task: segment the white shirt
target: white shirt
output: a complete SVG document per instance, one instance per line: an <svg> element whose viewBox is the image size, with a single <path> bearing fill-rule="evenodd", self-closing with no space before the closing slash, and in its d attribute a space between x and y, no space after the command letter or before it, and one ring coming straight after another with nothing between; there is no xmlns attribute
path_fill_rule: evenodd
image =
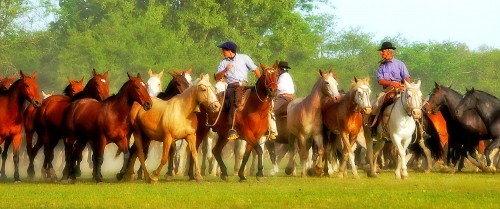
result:
<svg viewBox="0 0 500 209"><path fill-rule="evenodd" d="M295 93L293 80L288 72L285 72L281 74L278 79L278 90L277 94L279 95L284 94L293 94Z"/></svg>

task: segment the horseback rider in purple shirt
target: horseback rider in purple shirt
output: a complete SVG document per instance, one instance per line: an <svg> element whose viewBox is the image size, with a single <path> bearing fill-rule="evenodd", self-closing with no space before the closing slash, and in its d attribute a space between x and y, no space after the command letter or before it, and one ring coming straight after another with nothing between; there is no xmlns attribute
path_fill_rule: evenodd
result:
<svg viewBox="0 0 500 209"><path fill-rule="evenodd" d="M239 138L238 134L234 128L234 114L237 104L236 93L236 89L241 86L245 86L248 82L248 71L254 71L257 78L261 77L261 72L248 55L237 53L237 45L233 42L229 41L217 46L222 49L222 54L224 58L220 63L217 69L216 80L219 80L226 76L228 82L228 86L226 92L226 98L229 104L228 123L230 129L228 133L228 140L233 140Z"/></svg>

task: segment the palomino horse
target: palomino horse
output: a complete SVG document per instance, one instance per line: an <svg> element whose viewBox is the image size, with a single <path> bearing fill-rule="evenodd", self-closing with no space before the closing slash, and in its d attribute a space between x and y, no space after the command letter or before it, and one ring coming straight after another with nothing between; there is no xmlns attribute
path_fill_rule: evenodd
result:
<svg viewBox="0 0 500 209"><path fill-rule="evenodd" d="M33 142L33 136L35 132L35 125L36 115L38 111L42 110L42 108L36 108L32 105L29 105L24 112L24 124L26 143L26 148L27 152L30 156L34 156L37 154L32 154L33 150L37 152L43 145L42 140L38 140L34 148L32 147L33 145L32 140ZM69 84L63 91L64 95L68 97L72 97L84 89L83 82L83 78L79 81L74 81L68 78ZM33 165L31 162L31 167L28 168L29 177L33 177L34 174ZM44 100L42 103L48 98L53 95L46 95L42 90L42 94L44 95ZM46 172L42 172L43 175ZM44 177L42 174L42 178Z"/></svg>
<svg viewBox="0 0 500 209"><path fill-rule="evenodd" d="M371 110L370 96L371 92L369 84L369 77L362 79L357 79L356 76L349 92L339 99L341 100L337 102L327 98L322 107L323 123L328 130L339 135L343 145L343 159L339 169L338 177L343 177L347 159L349 158L353 174L355 178L359 178L355 163L353 147L355 143L363 123L362 114L370 114Z"/></svg>
<svg viewBox="0 0 500 209"><path fill-rule="evenodd" d="M400 179L408 177L407 166L407 149L412 140L412 135L414 134L416 127L416 121L422 117L422 113L421 111L423 100L421 91L420 90L421 81L420 80L416 83L409 83L405 81L406 89L395 98L394 103L387 106L383 113L382 119L377 128L377 147L373 149L373 139L371 136L367 137L368 156L371 169L368 174L371 177L376 176L375 171L375 159L377 159L379 148L380 150L385 142L384 138L389 138L396 147L399 155L398 160L397 167L395 171L396 178Z"/></svg>
<svg viewBox="0 0 500 209"><path fill-rule="evenodd" d="M307 168L306 163L308 156L308 150L312 147L313 141L318 148L318 160L316 164L315 172L318 176L322 170L323 156L324 152L323 143L323 119L321 111L322 104L321 100L326 97L330 97L337 101L341 98L338 89L338 83L334 77L332 70L327 73L323 73L320 69L319 73L321 76L313 87L311 92L307 97L295 99L288 104L287 111L287 128L289 132L289 142L290 146L289 161L286 170L287 174L293 173L295 165L294 159L296 152L296 148L295 143L297 143L299 148L302 166L302 177L307 177Z"/></svg>
<svg viewBox="0 0 500 209"><path fill-rule="evenodd" d="M144 173L145 179L148 182L152 181L157 182L160 173L163 167L167 162L171 145L176 140L185 138L188 143L196 170L196 176L197 180L202 180L197 159L196 138L196 130L198 123L196 116L195 110L200 103L212 112L216 112L220 110L220 105L212 88L208 75L201 75L199 80L195 81L194 86L190 87L180 94L173 97L169 100L165 101L153 97L154 107L148 111L143 111L136 104L130 113L130 120L132 125L135 142L134 143L137 149L132 154L127 167L126 179L130 179L133 172L134 163L137 155ZM150 177L145 164L145 159L143 150L143 146L148 146L151 140L154 140L163 142L163 154L160 164Z"/></svg>
<svg viewBox="0 0 500 209"><path fill-rule="evenodd" d="M162 100L168 100L173 97L183 92L189 87L189 83L186 79L185 73L170 73L172 79L167 86L166 90L164 92L154 93L158 90L161 91L161 85L157 88L151 88L149 85L156 83L159 74L163 74L163 71L157 74L150 73L150 77L148 80L148 92L150 96L155 94L160 96ZM121 180L126 170L125 166L117 176L118 179ZM145 159L147 158L149 151L149 147L143 147ZM142 169L140 166L137 172L138 179L142 179ZM130 152L134 152L136 148L136 144L132 144ZM171 175L173 165L170 165L172 161L169 161L169 171ZM174 145L169 152L175 152ZM161 148L159 153L162 153ZM151 147L154 148L156 147Z"/></svg>
<svg viewBox="0 0 500 209"><path fill-rule="evenodd" d="M34 160L41 146L44 146L44 153L45 155L42 167L42 176L47 172L52 180L56 180L57 178L52 163L54 156L54 148L58 143L60 139L65 138L64 128L64 124L62 120L64 113L69 107L73 101L76 101L82 98L92 98L101 101L109 96L109 85L107 79L108 72L101 74L96 73L94 68L92 72L93 77L88 81L83 91L76 93L69 88L65 89L65 94L75 94L71 97L64 95L53 95L44 100L40 108L35 116L34 125L35 131L38 135L38 139L32 150L28 152L30 163L28 167L28 176L32 178L35 174L34 167ZM65 139L65 160L69 159L70 150L73 148L73 142ZM68 174L66 167L63 173L63 178L66 179ZM29 137L27 144L31 143ZM27 149L30 150L29 146Z"/></svg>
<svg viewBox="0 0 500 209"><path fill-rule="evenodd" d="M456 109L456 113L458 118L462 117L467 110L475 109L478 113L486 127L489 138L493 139L493 141L485 150L484 154L486 158L487 168L483 168L483 170L487 170L493 172L497 171L495 167L492 163L492 160L490 155L492 151L500 146L500 101L494 96L485 92L472 88L472 89L466 92L463 98L457 106Z"/></svg>
<svg viewBox="0 0 500 209"><path fill-rule="evenodd" d="M103 155L107 144L112 142L116 144L121 152L123 152L125 157L124 164L127 160L128 154L128 143L130 136L130 128L129 113L135 101L140 104L144 110L148 110L152 108L152 101L147 91L146 85L143 81L139 73L136 78L127 73L129 80L125 82L117 94L109 97L105 100L100 102L94 99L83 99L73 102L66 112L63 119L65 123L68 136L76 139L76 143L68 165L70 169L70 178L75 181L76 177L75 166L76 161L81 161L82 156L82 152L88 142L90 143L93 151L93 176L97 183L102 182L101 168L103 161Z"/></svg>
<svg viewBox="0 0 500 209"><path fill-rule="evenodd" d="M450 88L439 85L435 82L435 87L432 91L427 102L424 106L425 111L428 113L434 113L440 111L445 120L449 136L448 142L447 165L454 164L456 167L458 159L460 162L458 165L458 171L462 170L464 157L467 157L476 167L484 168L484 166L480 164L476 154L475 148L478 146L480 140L488 139L487 128L476 110L474 109L467 111L459 117L456 116L456 108L464 96Z"/></svg>
<svg viewBox="0 0 500 209"><path fill-rule="evenodd" d="M20 79L14 82L4 94L0 94L0 145L5 141L12 141L13 145L13 159L15 168L14 173L14 182L20 182L19 173L19 150L22 138L21 135L23 123L22 109L24 101L27 100L36 107L40 107L41 103L41 98L38 92L38 85L35 80L36 76L36 72L31 76L26 75L20 70Z"/></svg>

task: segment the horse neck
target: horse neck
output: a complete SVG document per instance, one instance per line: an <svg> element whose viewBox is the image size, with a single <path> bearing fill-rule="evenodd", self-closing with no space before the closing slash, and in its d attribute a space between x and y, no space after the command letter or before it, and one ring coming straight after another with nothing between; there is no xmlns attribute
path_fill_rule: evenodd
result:
<svg viewBox="0 0 500 209"><path fill-rule="evenodd" d="M183 107L182 110L183 110L185 114L183 115L187 115L194 112L195 108L199 105L200 101L198 101L197 96L198 91L197 90L197 85L187 88L184 92L183 92L177 95L176 97L180 99L180 100L184 102L181 103Z"/></svg>
<svg viewBox="0 0 500 209"><path fill-rule="evenodd" d="M170 82L167 87L163 94L162 93L162 98L166 100L168 100L177 95L181 93L176 87L175 89L175 84L174 86L173 82Z"/></svg>
<svg viewBox="0 0 500 209"><path fill-rule="evenodd" d="M487 124L492 124L493 120L498 119L495 117L499 117L500 110L498 100L495 99L497 98L493 98L486 94L477 96L476 95L477 100L476 104L476 108L475 108L482 120Z"/></svg>
<svg viewBox="0 0 500 209"><path fill-rule="evenodd" d="M21 113L25 98L23 96L22 97L19 89L17 86L19 82L18 81L14 87L14 83L5 94L8 98L8 106L9 112Z"/></svg>
<svg viewBox="0 0 500 209"><path fill-rule="evenodd" d="M326 96L322 94L322 82L321 77L315 84L311 92L303 101L305 105L309 107L310 110L317 109L319 110L321 105L321 99Z"/></svg>
<svg viewBox="0 0 500 209"><path fill-rule="evenodd" d="M251 108L253 107L258 110L269 108L270 104L270 100L267 95L265 87L263 84L257 83L254 88L251 89L251 91L250 95L246 104L252 104L250 105L245 105L245 109L251 110L253 109L248 109L249 107Z"/></svg>
<svg viewBox="0 0 500 209"><path fill-rule="evenodd" d="M451 117L453 117L455 111L457 106L462 98L462 95L459 93L450 88L441 87L443 88L445 92L444 97L444 101L445 103L441 109L441 112L445 113Z"/></svg>
<svg viewBox="0 0 500 209"><path fill-rule="evenodd" d="M395 116L401 120L401 119L404 120L412 119L412 118L411 114L410 116L408 110L405 109L404 105L406 102L402 99L406 97L405 96L406 92L403 92L395 101L393 107L392 107L393 109L390 117L392 118ZM397 114L398 115L393 115L393 114Z"/></svg>

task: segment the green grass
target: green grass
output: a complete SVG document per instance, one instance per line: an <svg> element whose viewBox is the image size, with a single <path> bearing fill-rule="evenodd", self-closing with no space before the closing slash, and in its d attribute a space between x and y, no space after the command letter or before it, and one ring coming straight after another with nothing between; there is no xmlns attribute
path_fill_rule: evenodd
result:
<svg viewBox="0 0 500 209"><path fill-rule="evenodd" d="M231 176L228 182L224 182L216 177L206 177L202 183L191 182L187 181L187 177L175 177L173 182L167 182L162 179L159 183L152 185L139 181L125 183L115 181L112 174L105 175L105 179L108 183L97 185L87 176L79 179L76 184L48 183L26 180L19 184L12 183L12 179L0 182L0 191L1 197L0 208L185 208L441 208L500 208L498 200L500 193L500 175L476 173L469 172L453 174L433 173L428 174L411 172L409 178L405 180L396 180L392 171L384 171L378 178L370 179L360 171L361 179L354 179L349 177L342 179L335 178L315 177L304 178L298 177L289 177L282 174L275 177L267 176L263 182L257 182L254 177L249 177L247 183L239 183L237 176Z"/></svg>

